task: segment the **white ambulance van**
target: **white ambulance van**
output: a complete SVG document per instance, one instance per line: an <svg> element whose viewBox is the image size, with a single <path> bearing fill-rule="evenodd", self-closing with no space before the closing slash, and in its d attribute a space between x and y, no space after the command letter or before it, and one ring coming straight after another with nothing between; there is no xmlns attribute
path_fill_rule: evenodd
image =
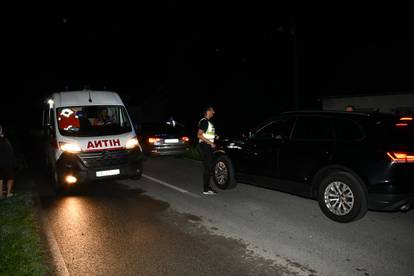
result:
<svg viewBox="0 0 414 276"><path fill-rule="evenodd" d="M43 122L46 146L47 165L50 170L52 179L57 189L86 182L110 179L139 178L142 173L143 156L141 147L136 136L132 122L122 101L117 93L105 91L85 91L79 91L55 93L46 100L43 115Z"/></svg>

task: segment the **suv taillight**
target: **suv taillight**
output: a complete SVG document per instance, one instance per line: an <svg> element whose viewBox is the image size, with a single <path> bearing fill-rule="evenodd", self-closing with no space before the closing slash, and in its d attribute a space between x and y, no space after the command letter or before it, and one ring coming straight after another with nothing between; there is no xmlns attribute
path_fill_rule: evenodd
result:
<svg viewBox="0 0 414 276"><path fill-rule="evenodd" d="M391 159L393 162L400 163L414 163L414 154L410 154L406 152L396 152L392 151L394 152L387 152L387 154Z"/></svg>

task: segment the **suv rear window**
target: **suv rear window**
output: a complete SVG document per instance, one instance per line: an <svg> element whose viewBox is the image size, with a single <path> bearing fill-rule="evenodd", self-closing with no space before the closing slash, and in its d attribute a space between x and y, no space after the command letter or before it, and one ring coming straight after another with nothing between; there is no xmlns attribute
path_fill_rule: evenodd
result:
<svg viewBox="0 0 414 276"><path fill-rule="evenodd" d="M184 131L183 127L179 126L180 125L173 126L166 123L150 123L148 124L142 124L142 128L141 133L144 135L180 135L184 133Z"/></svg>
<svg viewBox="0 0 414 276"><path fill-rule="evenodd" d="M307 140L328 140L333 139L333 133L331 124L331 120L329 118L312 116L308 117L302 117L298 117L293 133L292 139Z"/></svg>
<svg viewBox="0 0 414 276"><path fill-rule="evenodd" d="M351 120L347 119L340 119L336 118L335 120L334 118L334 127L335 131L336 139L344 141L353 141L362 139L364 136L364 134L360 126L355 122Z"/></svg>
<svg viewBox="0 0 414 276"><path fill-rule="evenodd" d="M375 123L376 130L375 134L379 136L386 144L396 146L404 146L404 147L408 146L413 149L414 145L414 120L408 121L402 121L397 117L393 118L386 118L379 120L378 119Z"/></svg>

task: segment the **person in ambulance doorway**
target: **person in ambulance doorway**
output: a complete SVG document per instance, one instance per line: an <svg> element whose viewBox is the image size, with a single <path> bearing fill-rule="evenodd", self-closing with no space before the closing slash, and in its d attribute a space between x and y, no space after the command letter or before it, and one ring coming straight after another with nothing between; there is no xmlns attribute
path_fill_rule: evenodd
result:
<svg viewBox="0 0 414 276"><path fill-rule="evenodd" d="M12 147L8 139L5 138L2 126L0 124L0 199L3 199L5 197L3 193L3 181L6 180L7 186L7 190L6 197L10 197L13 196L12 191L14 180L15 169L17 166L16 158Z"/></svg>
<svg viewBox="0 0 414 276"><path fill-rule="evenodd" d="M203 181L204 187L203 194L208 195L213 195L217 193L210 185L210 181L213 159L213 151L216 147L215 142L216 137L215 132L214 126L210 120L214 116L215 112L211 105L207 105L203 110L204 117L199 121L198 126L198 130L197 137L199 140L199 149L203 162L204 171L203 174Z"/></svg>

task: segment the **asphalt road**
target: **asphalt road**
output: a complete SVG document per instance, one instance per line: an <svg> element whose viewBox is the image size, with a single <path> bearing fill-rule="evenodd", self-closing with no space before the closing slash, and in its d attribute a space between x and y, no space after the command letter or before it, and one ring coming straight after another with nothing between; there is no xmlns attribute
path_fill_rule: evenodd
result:
<svg viewBox="0 0 414 276"><path fill-rule="evenodd" d="M99 183L76 189L63 196L55 197L51 188L46 184L46 180L38 174L33 179L41 197L42 206L68 271L72 275L414 275L414 211L406 213L369 212L362 220L348 224L341 224L331 221L322 214L316 201L241 183L234 190L220 191L216 196L202 196L201 163L192 160L173 158L155 158L145 161L145 176L140 180L128 180Z"/></svg>

